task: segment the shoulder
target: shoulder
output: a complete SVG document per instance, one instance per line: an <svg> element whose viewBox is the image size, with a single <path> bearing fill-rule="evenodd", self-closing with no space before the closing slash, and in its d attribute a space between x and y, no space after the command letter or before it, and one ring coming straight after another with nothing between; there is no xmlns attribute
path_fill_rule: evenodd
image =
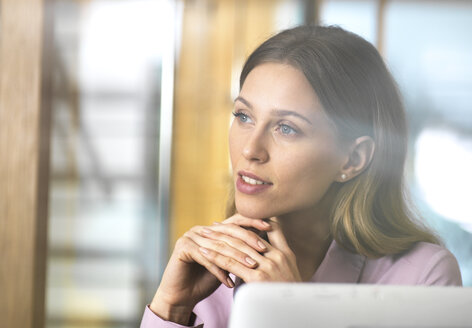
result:
<svg viewBox="0 0 472 328"><path fill-rule="evenodd" d="M443 247L438 245L424 242L418 242L411 249L401 254L390 256L386 256L376 259L367 259L364 271L364 279L372 283L401 284L424 285L462 285L461 275L457 261L453 254Z"/></svg>
<svg viewBox="0 0 472 328"><path fill-rule="evenodd" d="M462 285L461 275L458 263L454 255L447 249L441 246L424 242L418 243L408 252L404 255L406 263L412 263L421 264L420 284L429 285Z"/></svg>

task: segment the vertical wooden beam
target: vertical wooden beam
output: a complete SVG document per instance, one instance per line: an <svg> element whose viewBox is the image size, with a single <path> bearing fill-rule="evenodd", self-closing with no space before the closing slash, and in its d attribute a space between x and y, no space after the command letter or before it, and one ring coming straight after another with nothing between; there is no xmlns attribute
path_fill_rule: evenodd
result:
<svg viewBox="0 0 472 328"><path fill-rule="evenodd" d="M226 191L226 181L228 174L227 130L231 109L230 90L234 23L233 10L235 0L220 1L210 0L198 0L184 2L182 37L180 55L176 68L176 78L174 115L171 190L171 219L170 226L172 233L171 244L193 225L204 224L223 219Z"/></svg>
<svg viewBox="0 0 472 328"><path fill-rule="evenodd" d="M171 245L180 236L191 227L198 224L210 224L224 219L226 200L229 189L230 177L228 147L228 130L233 102L231 95L231 88L233 68L236 64L238 78L243 60L251 51L274 32L274 10L279 1L269 0L193 0L184 2L182 37L180 53L176 68L175 104L174 109L172 172L171 185Z"/></svg>
<svg viewBox="0 0 472 328"><path fill-rule="evenodd" d="M50 56L43 55L43 51L52 48L43 46L45 40L52 41L44 35L52 36L49 14L51 9L46 0L1 0L0 55L0 254L1 258L0 273L0 326L9 328L44 327L44 319L47 235L47 214L48 192L50 97L46 96L50 89L50 70L46 63L50 62Z"/></svg>

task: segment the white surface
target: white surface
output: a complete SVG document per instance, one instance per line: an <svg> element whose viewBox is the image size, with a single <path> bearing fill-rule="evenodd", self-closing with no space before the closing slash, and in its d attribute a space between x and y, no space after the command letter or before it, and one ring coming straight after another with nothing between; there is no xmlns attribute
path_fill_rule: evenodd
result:
<svg viewBox="0 0 472 328"><path fill-rule="evenodd" d="M361 328L385 327L392 328L411 328L415 327L428 328L459 328L472 327L472 288L446 287L406 286L328 284L285 284L271 283L259 284L253 283L242 286L236 294L229 325L230 328L298 327Z"/></svg>

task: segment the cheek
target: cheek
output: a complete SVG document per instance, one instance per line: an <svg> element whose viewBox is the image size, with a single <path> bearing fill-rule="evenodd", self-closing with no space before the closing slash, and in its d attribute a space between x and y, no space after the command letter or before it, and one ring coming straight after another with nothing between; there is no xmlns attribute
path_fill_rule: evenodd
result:
<svg viewBox="0 0 472 328"><path fill-rule="evenodd" d="M291 191L299 195L305 195L308 197L312 197L316 195L316 199L322 197L332 183L336 176L340 162L339 158L333 152L323 148L321 149L312 148L296 154L291 154L285 157L284 163L280 163L279 178L285 185L290 186Z"/></svg>
<svg viewBox="0 0 472 328"><path fill-rule="evenodd" d="M242 143L240 137L239 139L235 132L235 129L232 125L229 132L229 143L228 141L230 159L232 167L234 168L237 160L237 154L240 154L240 148Z"/></svg>

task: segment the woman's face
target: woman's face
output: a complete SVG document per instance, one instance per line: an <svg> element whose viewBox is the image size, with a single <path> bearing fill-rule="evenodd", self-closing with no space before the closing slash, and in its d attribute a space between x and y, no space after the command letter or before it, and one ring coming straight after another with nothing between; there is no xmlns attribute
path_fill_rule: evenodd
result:
<svg viewBox="0 0 472 328"><path fill-rule="evenodd" d="M249 73L235 102L234 111L235 117L230 129L229 143L235 188L235 200L238 213L251 218L265 218L314 209L335 179L339 177L339 171L345 163L341 148L333 127L326 116L316 94L302 72L290 65L277 63L265 63L256 67Z"/></svg>

